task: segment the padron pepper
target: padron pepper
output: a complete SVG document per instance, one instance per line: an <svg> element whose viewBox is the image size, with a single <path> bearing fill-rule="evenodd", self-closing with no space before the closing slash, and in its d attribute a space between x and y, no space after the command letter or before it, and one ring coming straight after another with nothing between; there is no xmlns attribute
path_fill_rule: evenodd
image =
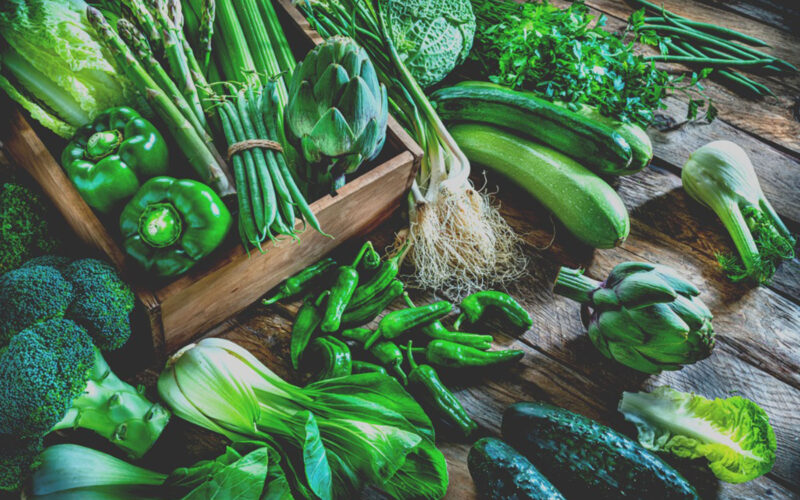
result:
<svg viewBox="0 0 800 500"><path fill-rule="evenodd" d="M499 312L515 326L521 329L528 330L532 325L532 320L529 314L517 301L507 294L503 292L489 290L477 292L464 298L460 305L461 313L454 324L454 329L459 330L462 322L465 319L474 324L478 322L483 316L486 311L491 308Z"/></svg>
<svg viewBox="0 0 800 500"><path fill-rule="evenodd" d="M336 261L331 258L325 258L285 280L279 288L277 293L268 299L261 301L265 305L270 305L281 300L293 298L307 292L316 286L321 282L329 275L329 271L336 265Z"/></svg>
<svg viewBox="0 0 800 500"><path fill-rule="evenodd" d="M320 305L322 301L330 292L324 291L316 300L311 296L306 297L302 305L299 309L292 328L290 346L290 357L292 366L295 370L299 369L300 361L305 350L313 335L318 328L322 320L322 313L320 309Z"/></svg>
<svg viewBox="0 0 800 500"><path fill-rule="evenodd" d="M379 341L366 350L381 364L391 369L404 386L407 381L407 377L401 366L403 359L403 355L401 350L395 343L388 341ZM373 334L372 330L365 328L354 328L341 331L341 334L344 338L355 341L363 345Z"/></svg>
<svg viewBox="0 0 800 500"><path fill-rule="evenodd" d="M185 272L218 247L224 240L232 225L231 214L214 191L198 181L161 176L148 180L127 204L120 215L120 228L123 238L123 247L129 255L146 269L161 277L174 276Z"/></svg>
<svg viewBox="0 0 800 500"><path fill-rule="evenodd" d="M377 339L382 338L390 340L413 328L427 323L433 320L437 320L449 314L452 310L452 303L445 301L439 301L430 304L393 311L387 314L381 318L377 329L372 336L365 344L365 348L369 349Z"/></svg>
<svg viewBox="0 0 800 500"><path fill-rule="evenodd" d="M128 107L114 107L103 111L90 123L80 128L64 150L61 159L65 171L86 203L100 213L109 214L136 193L142 183L152 177L166 174L168 170L168 153L166 143L159 131L136 111Z"/></svg>
<svg viewBox="0 0 800 500"><path fill-rule="evenodd" d="M374 319L382 312L396 299L402 295L404 291L404 284L398 280L395 280L372 300L352 310L348 309L342 316L341 324L347 327L362 325L368 323Z"/></svg>
<svg viewBox="0 0 800 500"><path fill-rule="evenodd" d="M463 406L451 391L442 383L433 367L426 364L418 365L413 358L412 342L409 342L407 352L408 360L411 370L408 375L408 381L411 391L422 399L423 403L435 410L438 414L457 427L466 436L470 435L476 430L477 425L467 413Z"/></svg>
<svg viewBox="0 0 800 500"><path fill-rule="evenodd" d="M388 371L384 367L370 362L354 360L352 363L352 374L369 373L379 373L383 375L388 375Z"/></svg>
<svg viewBox="0 0 800 500"><path fill-rule="evenodd" d="M396 277L399 271L400 260L404 252L402 248L396 255L380 263L378 268L368 281L359 284L349 302L347 310L355 309L372 300L380 293L388 287Z"/></svg>
<svg viewBox="0 0 800 500"><path fill-rule="evenodd" d="M484 350L490 349L493 339L492 335L483 335L471 333L457 332L451 332L443 325L438 318L420 327L420 331L429 338L436 339L445 340L473 347L477 349ZM416 307L406 293L404 299L409 307Z"/></svg>
<svg viewBox="0 0 800 500"><path fill-rule="evenodd" d="M450 368L481 367L503 364L520 360L524 355L524 351L511 349L495 351L484 351L456 343L443 340L433 340L426 347L413 350L423 351L428 362L438 366Z"/></svg>
<svg viewBox="0 0 800 500"><path fill-rule="evenodd" d="M315 380L321 380L346 376L352 374L352 357L349 347L343 342L337 338L330 336L316 338L310 345L309 350L309 355L304 361L304 365L313 364L317 366L308 366L314 374Z"/></svg>
<svg viewBox="0 0 800 500"><path fill-rule="evenodd" d="M337 331L340 327L342 316L350 301L359 281L359 275L356 269L366 252L373 247L371 242L366 242L362 247L351 265L347 266L340 266L326 304L326 307L321 327L322 332L331 333Z"/></svg>

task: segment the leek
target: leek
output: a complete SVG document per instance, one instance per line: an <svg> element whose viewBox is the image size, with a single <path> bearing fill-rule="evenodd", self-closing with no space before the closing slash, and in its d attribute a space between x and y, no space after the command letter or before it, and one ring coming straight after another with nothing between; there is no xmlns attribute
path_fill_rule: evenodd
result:
<svg viewBox="0 0 800 500"><path fill-rule="evenodd" d="M691 197L715 212L731 235L739 256L716 255L724 271L733 282L749 279L761 284L769 283L780 261L794 258L796 241L764 195L750 159L742 148L729 141L716 141L705 145L694 152L683 167L682 176L683 187Z"/></svg>

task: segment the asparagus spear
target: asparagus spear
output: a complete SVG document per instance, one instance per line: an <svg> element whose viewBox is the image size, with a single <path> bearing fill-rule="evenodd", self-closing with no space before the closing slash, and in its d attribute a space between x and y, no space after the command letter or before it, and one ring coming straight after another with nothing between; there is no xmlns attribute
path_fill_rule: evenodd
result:
<svg viewBox="0 0 800 500"><path fill-rule="evenodd" d="M123 40L132 50L141 64L157 84L170 98L183 115L193 126L195 130L201 137L210 139L202 124L197 119L193 111L178 88L166 72L162 65L157 61L149 45L140 31L127 19L121 18L117 22L118 33Z"/></svg>
<svg viewBox="0 0 800 500"><path fill-rule="evenodd" d="M216 155L212 154L206 142L197 134L196 130L137 60L131 50L113 30L101 12L96 8L87 6L87 19L97 32L101 42L110 52L131 81L144 96L167 127L186 156L190 164L203 181L211 187L221 196L234 195L235 191L226 174L224 164L219 163Z"/></svg>
<svg viewBox="0 0 800 500"><path fill-rule="evenodd" d="M182 33L172 22L164 0L152 0L152 11L156 24L160 31L163 42L165 57L173 78L200 122L207 128L205 115L194 80L189 69L189 65L183 45L180 40Z"/></svg>
<svg viewBox="0 0 800 500"><path fill-rule="evenodd" d="M212 39L214 28L214 22L216 15L216 4L215 0L203 0L203 5L201 21L199 32L200 56L202 63L202 69L205 75L208 71L210 62L212 47Z"/></svg>
<svg viewBox="0 0 800 500"><path fill-rule="evenodd" d="M151 45L152 50L157 54L163 54L163 46L160 33L156 25L152 14L146 6L139 0L122 0L124 5L131 11L133 19L137 22L142 31Z"/></svg>

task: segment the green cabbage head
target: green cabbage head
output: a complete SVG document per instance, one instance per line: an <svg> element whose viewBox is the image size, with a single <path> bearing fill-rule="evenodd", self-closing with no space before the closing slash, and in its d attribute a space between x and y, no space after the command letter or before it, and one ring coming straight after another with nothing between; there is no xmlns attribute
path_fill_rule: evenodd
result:
<svg viewBox="0 0 800 500"><path fill-rule="evenodd" d="M626 419L634 423L638 430L638 440L646 449L668 452L683 458L706 458L712 471L719 480L731 483L742 483L763 475L771 470L775 460L776 438L765 411L752 401L738 396L722 399L710 400L704 397L675 390L667 386L662 386L649 393L645 392L633 393L625 391L618 407Z"/></svg>
<svg viewBox="0 0 800 500"><path fill-rule="evenodd" d="M476 23L470 0L391 0L383 3L389 33L403 61L419 84L424 88L439 82L456 66L465 60L472 46Z"/></svg>

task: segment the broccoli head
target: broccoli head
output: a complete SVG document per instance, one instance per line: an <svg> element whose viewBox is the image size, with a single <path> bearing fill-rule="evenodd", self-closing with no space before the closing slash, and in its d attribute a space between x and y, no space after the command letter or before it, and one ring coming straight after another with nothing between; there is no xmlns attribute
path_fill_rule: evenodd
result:
<svg viewBox="0 0 800 500"><path fill-rule="evenodd" d="M160 405L152 403L135 388L119 379L112 371L84 329L75 322L65 319L52 319L35 324L16 335L0 355L0 434L28 438L41 437L54 430L80 428L93 430L124 450L132 457L141 457L155 442L169 419L169 413Z"/></svg>
<svg viewBox="0 0 800 500"><path fill-rule="evenodd" d="M59 245L57 238L53 237L49 231L47 220L47 211L39 196L23 186L12 183L5 183L0 190L0 273L15 269L32 256L53 252Z"/></svg>
<svg viewBox="0 0 800 500"><path fill-rule="evenodd" d="M66 268L72 261L72 259L68 257L57 255L40 255L42 256L35 257L26 261L21 267L44 266L56 268L59 272L63 273Z"/></svg>
<svg viewBox="0 0 800 500"><path fill-rule="evenodd" d="M73 399L85 389L89 371L94 361L94 350L91 339L83 328L71 321L63 319L52 319L43 322L35 323L12 338L0 359L0 416L0 433L22 437L32 437L45 434L63 418Z"/></svg>
<svg viewBox="0 0 800 500"><path fill-rule="evenodd" d="M113 267L105 262L94 259L81 259L73 262L64 269L63 274L73 286L74 299L65 316L86 328L97 346L104 351L117 349L126 343L130 335L130 314L135 305L135 297L131 290L120 278Z"/></svg>
<svg viewBox="0 0 800 500"><path fill-rule="evenodd" d="M0 347L5 345L19 332L29 326L41 321L63 317L73 300L73 287L55 268L46 266L30 266L10 271L0 276L0 343Z"/></svg>
<svg viewBox="0 0 800 500"><path fill-rule="evenodd" d="M43 448L42 438L20 439L9 436L0 435L0 490L14 491L21 488L25 477L36 467L39 462L38 458Z"/></svg>

